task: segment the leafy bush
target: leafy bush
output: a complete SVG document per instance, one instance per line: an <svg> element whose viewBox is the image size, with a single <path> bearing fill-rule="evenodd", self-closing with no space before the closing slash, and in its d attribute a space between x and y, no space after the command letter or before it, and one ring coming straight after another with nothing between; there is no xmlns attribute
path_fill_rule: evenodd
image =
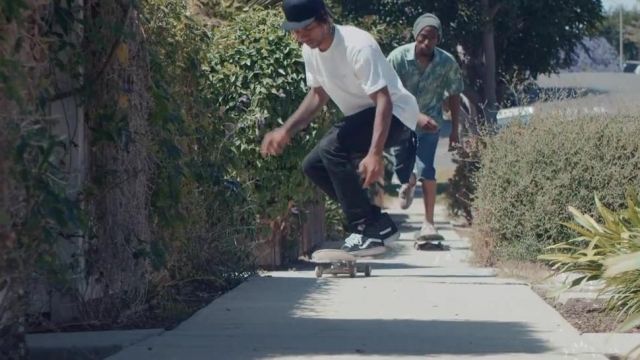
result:
<svg viewBox="0 0 640 360"><path fill-rule="evenodd" d="M290 211L294 206L301 208L316 200L299 167L302 159L315 143L325 122L316 122L294 139L282 157L263 159L258 152L263 134L281 124L296 109L306 92L300 48L287 33L280 30L281 12L260 9L234 17L214 28L212 32L188 15L186 5L174 0L149 0L147 10L155 52L154 61L156 79L154 120L163 131L159 134L158 151L162 164L154 197L155 212L160 223L183 222L183 229L191 234L176 237L200 239L225 234L237 244L243 236L263 240L280 236L291 241L282 248L289 248L299 237L296 226L300 216L292 217ZM179 197L182 207L172 206Z"/></svg>
<svg viewBox="0 0 640 360"><path fill-rule="evenodd" d="M260 10L242 14L216 30L212 39L212 49L205 63L206 75L200 89L218 109L213 121L224 125L226 133L222 141L225 150L231 153L230 161L231 174L243 184L257 207L260 224L268 226L272 235L282 229L292 205L303 208L310 202L316 201L313 188L301 171L300 165L304 157L318 141L329 117L322 115L304 131L295 137L281 156L264 158L259 153L261 141L265 133L280 125L295 111L307 92L303 65L300 47L289 34L281 30L282 15L280 10ZM285 231L280 234L291 241L298 241L299 234Z"/></svg>
<svg viewBox="0 0 640 360"><path fill-rule="evenodd" d="M234 153L225 139L225 126L214 119L219 108L211 99L209 88L216 85L208 82L205 64L208 56L214 50L211 33L206 26L193 19L183 1L169 0L149 0L144 2L145 28L149 40L154 107L150 120L153 125L153 142L156 167L153 186L151 214L156 225L156 236L149 253L157 272L155 273L157 294L165 297L171 294L167 289L206 284L209 290L222 290L235 285L253 270L250 242L255 238L255 207L241 184L233 178Z"/></svg>
<svg viewBox="0 0 640 360"><path fill-rule="evenodd" d="M312 192L300 169L301 160L317 141L319 125L312 125L300 136L295 137L282 156L263 159L259 153L260 143L265 133L282 124L295 110L306 94L304 71L300 48L289 35L280 29L282 18L281 11L255 11L238 16L234 21L217 29L212 40L213 48L206 62L208 80L200 90L210 95L210 100L219 107L217 122L224 123L227 132L224 140L235 156L234 172L243 182L255 184L257 200L261 209L270 210L275 206L281 214L290 199L302 200Z"/></svg>
<svg viewBox="0 0 640 360"><path fill-rule="evenodd" d="M493 255L501 259L532 260L547 246L563 241L570 236L568 229L559 223L570 220L564 209L567 203L579 208L588 208L594 193L600 194L603 202L615 209L622 207L623 189L640 185L640 141L640 121L636 115L599 116L581 116L567 119L567 114L551 114L534 120L528 125L514 124L488 140L486 149L482 155L481 168L476 175L477 192L474 200L475 224L481 235L493 239L495 246L492 250Z"/></svg>
<svg viewBox="0 0 640 360"><path fill-rule="evenodd" d="M626 331L640 324L640 236L640 202L636 192L629 191L626 198L627 207L617 212L613 211L602 205L597 196L595 200L598 215L603 221L599 223L589 216L570 206L569 210L573 217L573 222L564 225L580 236L547 248L549 254L538 256L542 260L549 261L555 270L560 273L574 273L582 275L571 282L570 287L574 287L588 281L603 279L605 285L602 292L609 297L608 309L627 319L618 330Z"/></svg>

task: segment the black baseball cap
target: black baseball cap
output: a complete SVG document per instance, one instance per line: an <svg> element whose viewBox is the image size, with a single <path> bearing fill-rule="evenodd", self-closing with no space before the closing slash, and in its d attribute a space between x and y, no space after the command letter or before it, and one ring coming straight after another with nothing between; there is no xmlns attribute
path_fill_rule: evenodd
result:
<svg viewBox="0 0 640 360"><path fill-rule="evenodd" d="M324 12L328 13L327 9L323 0L285 0L283 3L283 9L286 21L282 23L282 28L289 31L302 28L310 24L320 15Z"/></svg>

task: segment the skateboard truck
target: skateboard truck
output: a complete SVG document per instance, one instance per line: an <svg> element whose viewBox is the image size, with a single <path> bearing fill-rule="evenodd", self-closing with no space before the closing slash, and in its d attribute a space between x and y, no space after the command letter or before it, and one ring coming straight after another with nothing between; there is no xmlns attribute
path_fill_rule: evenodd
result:
<svg viewBox="0 0 640 360"><path fill-rule="evenodd" d="M414 243L414 247L416 250L435 251L446 251L450 250L450 246L442 244L442 241L438 240L415 240Z"/></svg>
<svg viewBox="0 0 640 360"><path fill-rule="evenodd" d="M359 273L363 273L367 277L371 276L371 266L368 264L358 264L356 257L342 250L334 249L322 249L313 253L311 261L316 263L315 272L315 276L320 279L325 274L331 274L334 276L341 274L346 274L353 278Z"/></svg>

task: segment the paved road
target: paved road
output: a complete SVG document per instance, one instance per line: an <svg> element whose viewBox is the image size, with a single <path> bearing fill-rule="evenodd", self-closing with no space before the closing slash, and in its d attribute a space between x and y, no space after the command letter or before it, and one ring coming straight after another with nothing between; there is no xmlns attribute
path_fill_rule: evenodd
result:
<svg viewBox="0 0 640 360"><path fill-rule="evenodd" d="M640 76L626 73L563 73L558 75L542 76L537 81L538 85L545 88L562 88L587 89L583 96L573 99L565 99L561 102L557 101L536 105L541 111L561 109L570 113L609 113L626 112L637 113L640 108Z"/></svg>
<svg viewBox="0 0 640 360"><path fill-rule="evenodd" d="M594 89L613 94L634 94L640 96L640 75L625 73L561 73L561 74L546 76L540 76L537 82L541 87L581 87Z"/></svg>

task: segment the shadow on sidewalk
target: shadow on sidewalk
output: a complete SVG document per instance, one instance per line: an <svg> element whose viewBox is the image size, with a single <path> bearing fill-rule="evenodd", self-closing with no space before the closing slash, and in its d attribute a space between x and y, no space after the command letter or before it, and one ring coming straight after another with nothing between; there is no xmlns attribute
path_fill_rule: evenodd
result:
<svg viewBox="0 0 640 360"><path fill-rule="evenodd" d="M113 359L172 359L176 358L209 359L215 354L225 359L258 359L312 356L349 355L422 356L442 354L461 355L482 355L511 353L540 354L550 350L543 340L536 337L535 332L521 322L393 319L387 308L380 308L375 316L370 308L350 310L359 299L348 299L348 303L338 304L335 288L347 280L356 288L365 288L357 294L369 295L364 278L346 279L326 279L265 277L254 278L222 297L174 330L146 341L117 354Z"/></svg>

